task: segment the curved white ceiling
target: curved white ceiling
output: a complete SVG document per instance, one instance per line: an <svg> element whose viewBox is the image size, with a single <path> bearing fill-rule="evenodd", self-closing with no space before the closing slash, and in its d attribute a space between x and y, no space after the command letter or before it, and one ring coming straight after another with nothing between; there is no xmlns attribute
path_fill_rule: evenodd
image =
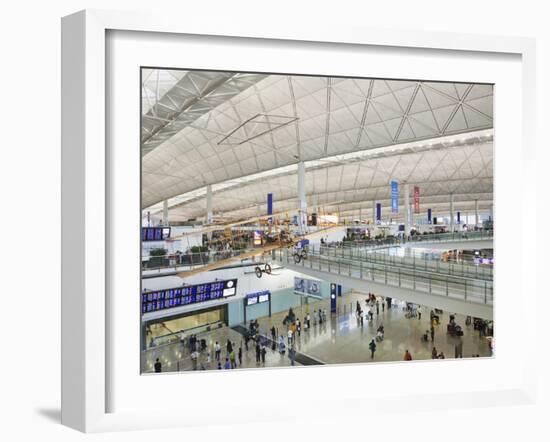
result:
<svg viewBox="0 0 550 442"><path fill-rule="evenodd" d="M162 71L164 89L155 90L157 71L148 71L142 75L148 96L143 96L142 155L142 207L148 208L166 199L171 200L171 214L182 220L204 216L204 187L209 184L214 184L214 210L239 217L258 213L258 207L265 207L265 194L272 191L282 210L296 207L295 164L305 160L307 167L307 193L310 205L344 201L351 208L354 202L388 199L388 181L392 179L418 184L426 198L452 192L471 199L479 195L492 195L492 132L478 130L492 128L492 85L403 81L203 72ZM385 148L382 156L367 156L383 146L415 146L408 151ZM468 136L448 137L475 131L483 136L467 141ZM420 143L436 138L447 141L436 148L438 141Z"/></svg>

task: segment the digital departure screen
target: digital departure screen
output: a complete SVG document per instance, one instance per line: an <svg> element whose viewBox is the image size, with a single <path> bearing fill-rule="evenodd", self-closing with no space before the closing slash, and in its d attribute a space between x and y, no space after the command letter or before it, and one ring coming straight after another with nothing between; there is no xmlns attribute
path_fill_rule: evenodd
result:
<svg viewBox="0 0 550 442"><path fill-rule="evenodd" d="M269 290L248 294L246 297L246 306L249 306L261 303L268 302L271 294Z"/></svg>
<svg viewBox="0 0 550 442"><path fill-rule="evenodd" d="M162 241L170 238L170 234L171 228L169 227L142 227L142 231L141 236L142 241Z"/></svg>
<svg viewBox="0 0 550 442"><path fill-rule="evenodd" d="M237 278L231 280L219 281L195 285L148 292L143 292L141 296L141 305L142 313L147 313L183 306L229 297L236 295Z"/></svg>

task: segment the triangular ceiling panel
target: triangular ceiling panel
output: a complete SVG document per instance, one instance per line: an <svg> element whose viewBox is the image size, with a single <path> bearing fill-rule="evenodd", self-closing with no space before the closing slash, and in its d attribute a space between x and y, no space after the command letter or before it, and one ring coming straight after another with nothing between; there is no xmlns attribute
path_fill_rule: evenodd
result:
<svg viewBox="0 0 550 442"><path fill-rule="evenodd" d="M423 84L422 89L432 109L438 109L436 108L446 107L457 102L457 101L440 92L434 90L424 85Z"/></svg>
<svg viewBox="0 0 550 442"><path fill-rule="evenodd" d="M446 131L450 133L460 131L462 131L468 128L464 115L461 110L462 109L458 109L453 118L449 124Z"/></svg>
<svg viewBox="0 0 550 442"><path fill-rule="evenodd" d="M466 100L470 100L482 97L488 96L492 96L493 94L493 86L491 85L475 84L472 88L468 94L466 98Z"/></svg>
<svg viewBox="0 0 550 442"><path fill-rule="evenodd" d="M446 124L452 113L455 109L457 105L453 105L451 106L434 109L434 115L438 124L439 128L442 130L444 129Z"/></svg>

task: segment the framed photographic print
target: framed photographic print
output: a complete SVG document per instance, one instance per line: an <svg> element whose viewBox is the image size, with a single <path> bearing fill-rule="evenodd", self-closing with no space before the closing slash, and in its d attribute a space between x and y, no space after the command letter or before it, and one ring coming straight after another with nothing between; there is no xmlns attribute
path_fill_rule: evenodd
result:
<svg viewBox="0 0 550 442"><path fill-rule="evenodd" d="M328 34L314 28L257 30L233 24L220 27L198 22L185 28L169 18L86 10L63 19L63 423L85 432L245 421L261 421L329 413L360 414L376 406L377 410L450 407L531 402L535 380L527 358L517 359L513 349L536 329L530 321L521 337L513 329L511 318L526 318L523 307L534 299L530 268L517 268L528 248L507 240L507 231L528 220L527 204L535 198L529 175L518 181L507 179L510 169L532 156L533 43L528 39L335 28ZM257 405L239 417L227 411L233 407L246 407L248 392L263 391ZM299 390L307 407L294 411L283 405ZM221 392L214 408L209 392ZM184 410L181 397L192 398Z"/></svg>

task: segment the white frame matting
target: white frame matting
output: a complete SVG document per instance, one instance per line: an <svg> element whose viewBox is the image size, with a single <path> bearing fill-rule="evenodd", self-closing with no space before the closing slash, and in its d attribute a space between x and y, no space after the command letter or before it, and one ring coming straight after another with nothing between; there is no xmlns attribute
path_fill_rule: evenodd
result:
<svg viewBox="0 0 550 442"><path fill-rule="evenodd" d="M501 339L514 339L514 324L527 317L526 306L536 304L535 268L527 258L536 255L534 241L527 241L527 231L520 226L532 225L537 204L535 177L530 171L535 163L535 45L532 39L411 31L392 31L317 24L294 28L283 23L268 25L234 19L221 22L197 18L183 25L177 16L88 10L63 18L62 26L62 423L85 432L255 421L346 415L364 415L368 413L533 403L536 399L535 320L523 321L521 360L514 360ZM119 52L109 52L107 36L110 31L123 34L139 33L141 41L167 36L173 39L232 39L240 44L267 42L272 48L307 45L341 52L363 48L376 48L377 52L398 48L402 51L425 50L432 57L449 53L469 54L483 65L483 54L509 56L519 62L521 91L511 91L509 98L496 81L495 103L496 182L507 172L519 175L515 186L496 187L495 203L497 263L495 275L496 293L495 319L498 356L480 361L447 361L437 365L442 389L422 388L422 376L434 363L428 362L320 367L297 369L239 371L235 373L196 373L139 377L139 365L130 373L122 356L112 354L124 323L133 324L134 312L121 315L120 305L112 299L112 267L122 255L131 253L114 246L123 233L115 227L130 216L129 232L137 238L133 225L139 222L139 212L125 213L114 190L127 196L120 187L120 156L125 153L115 134L106 133L106 121L117 120L117 111L109 107L110 82L116 82L116 73L106 81L107 68ZM184 412L151 408L153 391L158 391L157 401L163 401L168 391L177 392L192 387L195 375L205 380L202 391L218 391L221 378L229 390L246 382L262 386L266 396L256 394L254 410L248 408L249 394L231 395L231 402L209 399L218 406L211 407L203 418L186 406ZM338 378L363 378L369 373L380 377L381 367L395 379L415 379L407 388L388 389L386 395L362 388L323 388L322 396L313 395L307 407L286 408L284 393L272 393L289 381L289 373L309 391L308 382L324 382L326 387L338 384ZM445 379L461 372L472 372L493 371L506 374L486 383L472 382L472 389L460 384L454 389L445 388ZM124 129L137 127L137 133L128 132L126 144L139 146L139 115L131 113L122 124ZM520 237L516 245L506 245L506 220L513 206L519 219L511 220ZM504 102L518 98L519 127L507 124L513 114L511 109L499 111L500 96ZM504 301L508 297L517 300L513 325ZM512 270L514 261L519 275L511 285L505 284ZM129 54L129 66L139 61L141 55ZM157 66L190 67L176 62ZM470 77L487 79L481 71ZM512 206L501 198L509 196L514 200ZM214 63L196 68L214 69ZM435 78L425 74L426 79L446 79L439 75ZM162 60L162 49L158 46L158 60ZM109 151L113 139L116 153ZM230 406L241 411L228 413ZM221 66L233 71L227 62ZM124 283L124 276L113 285Z"/></svg>

